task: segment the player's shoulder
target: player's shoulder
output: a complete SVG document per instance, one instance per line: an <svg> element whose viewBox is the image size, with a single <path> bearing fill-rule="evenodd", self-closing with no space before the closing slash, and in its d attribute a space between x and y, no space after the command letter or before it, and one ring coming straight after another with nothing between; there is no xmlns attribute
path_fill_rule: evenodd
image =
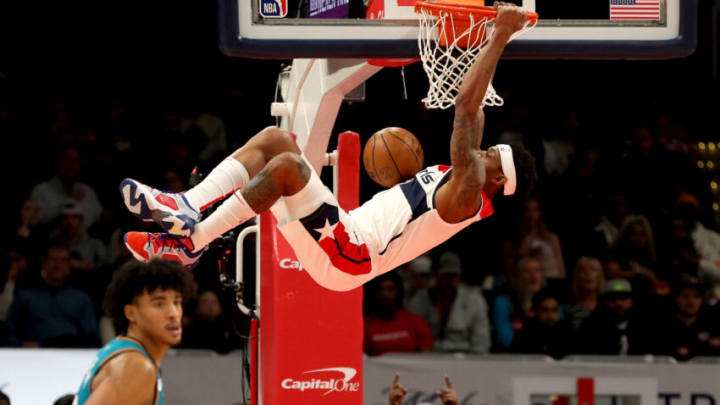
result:
<svg viewBox="0 0 720 405"><path fill-rule="evenodd" d="M130 380L141 379L146 381L151 377L155 376L156 370L152 361L145 355L138 350L131 349L115 356L106 363L104 367L106 373L113 378L124 380ZM154 379L148 380L154 384Z"/></svg>
<svg viewBox="0 0 720 405"><path fill-rule="evenodd" d="M134 349L129 349L116 354L103 365L93 379L91 387L91 395L89 400L94 404L145 403L149 403L156 394L156 387L157 379L156 372L153 362L142 353Z"/></svg>

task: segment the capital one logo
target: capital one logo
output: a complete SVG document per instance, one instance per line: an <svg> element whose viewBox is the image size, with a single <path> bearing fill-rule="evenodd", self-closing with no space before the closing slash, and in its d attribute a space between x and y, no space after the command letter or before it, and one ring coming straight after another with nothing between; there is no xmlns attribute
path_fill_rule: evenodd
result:
<svg viewBox="0 0 720 405"><path fill-rule="evenodd" d="M350 382L357 373L354 368L346 367L333 367L307 371L302 374L330 373L328 378L314 378L310 376L304 379L295 380L291 378L284 379L281 383L281 388L289 390L297 390L303 392L307 390L319 390L326 391L321 395L325 396L334 392L357 392L360 388L360 382ZM341 374L342 378L338 378Z"/></svg>
<svg viewBox="0 0 720 405"><path fill-rule="evenodd" d="M303 270L303 266L302 265L299 261L290 259L289 258L285 258L280 260L279 264L281 268L286 269L298 269L296 270L301 271Z"/></svg>

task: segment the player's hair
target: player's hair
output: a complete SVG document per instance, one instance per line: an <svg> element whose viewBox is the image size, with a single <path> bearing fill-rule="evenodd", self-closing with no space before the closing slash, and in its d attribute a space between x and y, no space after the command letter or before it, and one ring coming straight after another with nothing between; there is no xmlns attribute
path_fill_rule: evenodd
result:
<svg viewBox="0 0 720 405"><path fill-rule="evenodd" d="M9 405L11 403L9 398L6 394L1 391L0 392L0 403L3 402L4 402Z"/></svg>
<svg viewBox="0 0 720 405"><path fill-rule="evenodd" d="M165 290L174 290L181 294L185 302L192 298L193 290L191 274L177 263L165 260L156 259L146 263L133 260L121 266L115 273L104 298L103 307L106 314L112 318L116 333L125 335L129 326L129 321L125 316L124 309L125 305L131 304L135 298L147 292L151 292L159 288Z"/></svg>
<svg viewBox="0 0 720 405"><path fill-rule="evenodd" d="M513 159L516 170L517 182L516 190L514 195L518 196L524 199L528 197L533 189L537 176L536 162L534 157L530 153L522 144L517 143L517 144L512 143L510 144L513 154Z"/></svg>

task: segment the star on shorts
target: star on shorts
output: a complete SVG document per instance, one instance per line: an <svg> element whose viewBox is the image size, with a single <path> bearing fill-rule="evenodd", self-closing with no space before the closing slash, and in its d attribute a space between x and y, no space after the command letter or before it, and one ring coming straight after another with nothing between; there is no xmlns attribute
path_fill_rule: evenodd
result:
<svg viewBox="0 0 720 405"><path fill-rule="evenodd" d="M335 239L334 234L333 235L334 230L337 225L337 223L330 225L329 221L326 217L325 221L325 225L321 228L315 228L314 230L319 233L320 233L320 239L319 237L318 242L327 237L333 239Z"/></svg>

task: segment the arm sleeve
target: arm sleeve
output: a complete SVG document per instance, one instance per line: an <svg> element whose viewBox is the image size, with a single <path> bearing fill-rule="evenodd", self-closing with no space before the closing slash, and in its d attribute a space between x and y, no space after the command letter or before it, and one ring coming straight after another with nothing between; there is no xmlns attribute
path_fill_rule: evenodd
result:
<svg viewBox="0 0 720 405"><path fill-rule="evenodd" d="M490 329L490 325L488 317L488 313L487 304L482 296L477 294L473 297L477 303L476 307L477 311L474 315L471 325L470 346L471 352L475 353L484 354L488 353L491 345Z"/></svg>
<svg viewBox="0 0 720 405"><path fill-rule="evenodd" d="M500 295L496 297L492 316L496 331L499 345L504 348L509 348L512 342L513 336L511 317L511 304L509 298L503 295Z"/></svg>

